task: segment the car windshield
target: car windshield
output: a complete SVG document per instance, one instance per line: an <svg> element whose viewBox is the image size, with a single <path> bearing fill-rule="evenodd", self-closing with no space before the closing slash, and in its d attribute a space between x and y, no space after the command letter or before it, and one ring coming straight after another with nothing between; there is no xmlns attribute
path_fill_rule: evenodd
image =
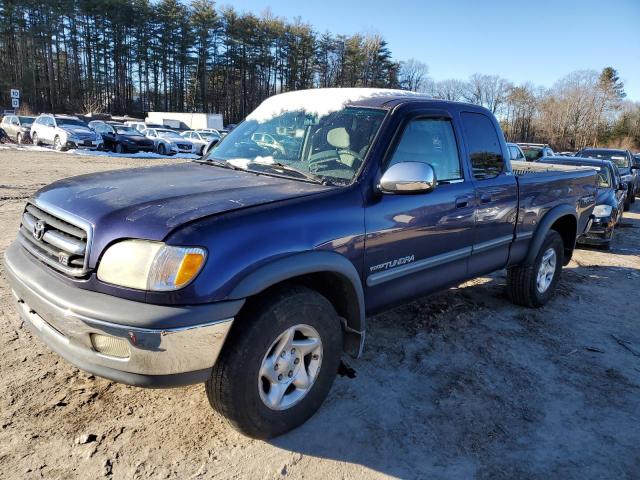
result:
<svg viewBox="0 0 640 480"><path fill-rule="evenodd" d="M68 118L56 118L56 122L59 127L70 127L75 126L86 127L86 124L80 120L76 119Z"/></svg>
<svg viewBox="0 0 640 480"><path fill-rule="evenodd" d="M521 146L521 148L524 154L528 161L534 161L542 157L543 155L543 148L541 147L525 146Z"/></svg>
<svg viewBox="0 0 640 480"><path fill-rule="evenodd" d="M143 136L139 131L134 128L127 126L116 126L115 128L117 133L122 135L137 136Z"/></svg>
<svg viewBox="0 0 640 480"><path fill-rule="evenodd" d="M157 134L162 137L168 138L183 139L185 138L183 137L176 132L175 131L167 130L157 130Z"/></svg>
<svg viewBox="0 0 640 480"><path fill-rule="evenodd" d="M301 110L283 111L255 119L250 115L247 120L234 129L202 159L226 162L236 168L303 179L317 178L331 183L346 184L351 182L360 168L385 116L385 110L368 108L348 107L322 115Z"/></svg>
<svg viewBox="0 0 640 480"><path fill-rule="evenodd" d="M205 140L209 141L213 139L218 139L220 136L214 133L210 132L198 132L201 138Z"/></svg>
<svg viewBox="0 0 640 480"><path fill-rule="evenodd" d="M611 160L617 167L622 168L626 168L630 166L628 157L625 153L617 150L608 150L590 149L586 149L581 151L578 155L582 157L595 158L600 159Z"/></svg>
<svg viewBox="0 0 640 480"><path fill-rule="evenodd" d="M34 122L35 118L33 117L29 117L21 116L17 118L19 118L21 125L25 126L26 125L30 125Z"/></svg>

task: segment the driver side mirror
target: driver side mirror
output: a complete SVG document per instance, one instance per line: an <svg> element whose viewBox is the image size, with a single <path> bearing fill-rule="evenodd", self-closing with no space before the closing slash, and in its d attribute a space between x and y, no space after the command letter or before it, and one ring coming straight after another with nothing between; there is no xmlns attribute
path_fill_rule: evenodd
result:
<svg viewBox="0 0 640 480"><path fill-rule="evenodd" d="M389 167L383 175L378 186L379 191L386 194L417 194L428 193L434 190L437 184L435 172L433 168L430 164L419 162L401 162Z"/></svg>

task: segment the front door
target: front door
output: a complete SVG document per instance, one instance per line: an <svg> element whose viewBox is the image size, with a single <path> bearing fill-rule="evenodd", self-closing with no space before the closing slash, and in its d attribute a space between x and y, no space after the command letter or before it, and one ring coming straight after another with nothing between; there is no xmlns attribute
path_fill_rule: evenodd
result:
<svg viewBox="0 0 640 480"><path fill-rule="evenodd" d="M431 164L434 169L438 183L434 191L425 194L409 195L396 195L380 194L365 208L365 292L369 311L423 295L465 278L467 274L467 261L472 249L475 206L474 186L469 178L465 178L453 123L450 119L439 116L431 116L426 112L415 116L405 124L402 134L392 155L382 170L400 162L423 162Z"/></svg>

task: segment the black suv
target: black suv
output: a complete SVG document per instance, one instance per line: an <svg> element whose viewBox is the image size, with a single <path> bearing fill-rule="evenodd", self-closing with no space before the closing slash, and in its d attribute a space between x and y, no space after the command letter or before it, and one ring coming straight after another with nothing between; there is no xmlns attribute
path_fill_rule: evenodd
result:
<svg viewBox="0 0 640 480"><path fill-rule="evenodd" d="M117 153L123 153L130 152L135 153L139 151L146 151L150 152L154 151L154 143L133 127L122 124L114 123L109 123L102 121L93 121L89 123L89 127L102 136L105 150L111 150Z"/></svg>

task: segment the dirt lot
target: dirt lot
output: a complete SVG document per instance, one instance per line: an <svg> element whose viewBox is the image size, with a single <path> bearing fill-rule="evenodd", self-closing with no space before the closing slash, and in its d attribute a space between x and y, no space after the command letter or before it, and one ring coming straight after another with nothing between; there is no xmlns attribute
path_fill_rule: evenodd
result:
<svg viewBox="0 0 640 480"><path fill-rule="evenodd" d="M303 427L271 442L251 441L225 426L209 407L202 386L159 391L124 386L83 373L50 352L21 325L1 267L0 278L0 478L149 478L380 478L388 476L407 478L640 478L640 204L629 212L610 252L580 248L564 273L557 297L539 311L512 306L503 294L504 274L479 279L370 319L365 357L352 363L357 378L339 377L322 409ZM58 178L89 172L174 161L82 156L43 152L0 150L0 252L14 239L24 201L40 187Z"/></svg>

